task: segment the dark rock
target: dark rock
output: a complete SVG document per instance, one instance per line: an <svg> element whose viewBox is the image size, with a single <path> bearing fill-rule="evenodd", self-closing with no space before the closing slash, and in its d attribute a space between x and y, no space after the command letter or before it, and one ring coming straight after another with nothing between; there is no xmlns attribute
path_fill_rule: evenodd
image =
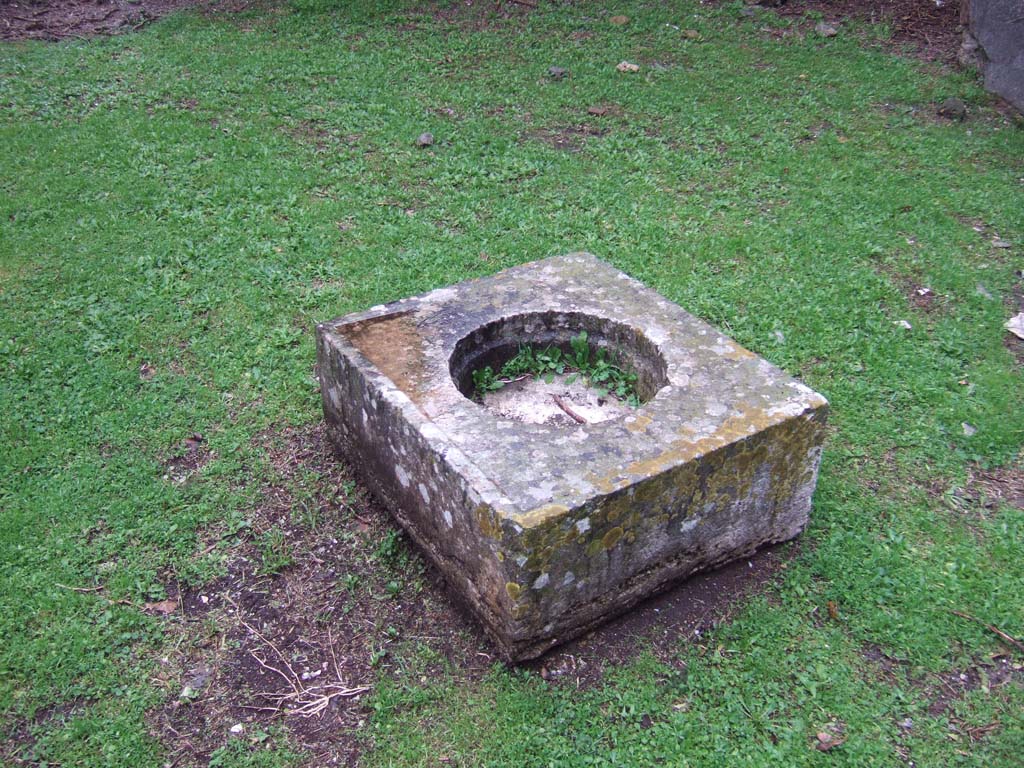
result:
<svg viewBox="0 0 1024 768"><path fill-rule="evenodd" d="M967 108L965 103L959 98L951 97L943 101L939 106L937 111L939 115L948 119L961 121L965 119L967 115Z"/></svg>
<svg viewBox="0 0 1024 768"><path fill-rule="evenodd" d="M431 132L424 132L418 136L415 143L417 147L424 148L433 145L434 138Z"/></svg>

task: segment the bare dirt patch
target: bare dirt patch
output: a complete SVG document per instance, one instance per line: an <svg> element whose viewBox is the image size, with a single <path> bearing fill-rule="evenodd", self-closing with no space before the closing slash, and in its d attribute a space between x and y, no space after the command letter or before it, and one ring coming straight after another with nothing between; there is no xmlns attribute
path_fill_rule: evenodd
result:
<svg viewBox="0 0 1024 768"><path fill-rule="evenodd" d="M0 4L0 39L57 41L72 38L86 38L136 31L146 25L176 11L196 7L207 13L237 13L266 5L268 0L3 0Z"/></svg>
<svg viewBox="0 0 1024 768"><path fill-rule="evenodd" d="M170 458L164 463L165 471L164 478L172 483L179 484L183 483L205 466L213 456L211 452L206 445L203 436L197 433L193 433L180 444L174 456Z"/></svg>
<svg viewBox="0 0 1024 768"><path fill-rule="evenodd" d="M1001 505L1009 506L1019 510L1024 510L1024 463L1019 462L1010 466L998 469L988 470L975 466L970 470L968 485L965 494L979 503L987 509L994 509Z"/></svg>
<svg viewBox="0 0 1024 768"><path fill-rule="evenodd" d="M539 141L555 149L573 153L582 151L585 147L588 140L595 137L602 137L608 133L608 129L595 127L584 123L579 125L556 128L543 128L529 131L525 134L526 138Z"/></svg>
<svg viewBox="0 0 1024 768"><path fill-rule="evenodd" d="M543 0L463 0L454 3L436 2L425 3L422 10L432 16L435 20L451 24L468 31L482 31L498 28L512 22L521 20L539 7Z"/></svg>
<svg viewBox="0 0 1024 768"><path fill-rule="evenodd" d="M931 718L947 718L950 733L973 743L1002 728L1004 723L995 721L979 725L963 721L956 714L957 704L973 691L981 690L987 695L997 695L1001 688L1024 683L1024 666L1008 654L1000 653L961 669L954 669L940 673L912 673L909 662L888 655L878 645L868 645L862 652L863 658L873 664L884 681L895 688L908 685L918 692L924 703L924 710ZM912 716L898 721L897 753L910 765L912 757L911 745L905 740L917 727Z"/></svg>
<svg viewBox="0 0 1024 768"><path fill-rule="evenodd" d="M53 41L62 39L114 34L138 29L147 23L175 11L200 4L200 0L91 0L13 0L0 4L0 39L13 40L28 39Z"/></svg>
<svg viewBox="0 0 1024 768"><path fill-rule="evenodd" d="M812 14L819 14L827 21L834 23L853 18L875 24L882 23L889 25L892 30L892 42L898 48L911 47L919 59L955 64L961 42L959 1L947 0L940 5L934 0L815 0L790 0L774 10L781 16L802 17Z"/></svg>
<svg viewBox="0 0 1024 768"><path fill-rule="evenodd" d="M1020 664L1015 664L1009 655L993 656L990 661L973 665L961 670L954 670L930 678L925 689L929 701L928 710L929 715L937 717L947 713L960 700L970 692L983 688L986 692L1010 684L1020 684L1024 679Z"/></svg>

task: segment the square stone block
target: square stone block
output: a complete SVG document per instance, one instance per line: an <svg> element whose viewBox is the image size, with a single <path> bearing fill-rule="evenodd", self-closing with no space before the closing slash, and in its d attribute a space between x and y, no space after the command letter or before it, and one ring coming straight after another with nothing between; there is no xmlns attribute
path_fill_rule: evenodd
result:
<svg viewBox="0 0 1024 768"><path fill-rule="evenodd" d="M630 277L590 255L579 253L532 263L324 323L317 328L319 374L324 412L331 440L479 618L507 660L526 660L591 628L676 580L798 535L807 522L825 434L826 399ZM591 348L604 348L636 373L641 406L595 424L567 418L528 423L508 418L472 399L472 371L510 359L523 344L568 346L585 329Z"/></svg>

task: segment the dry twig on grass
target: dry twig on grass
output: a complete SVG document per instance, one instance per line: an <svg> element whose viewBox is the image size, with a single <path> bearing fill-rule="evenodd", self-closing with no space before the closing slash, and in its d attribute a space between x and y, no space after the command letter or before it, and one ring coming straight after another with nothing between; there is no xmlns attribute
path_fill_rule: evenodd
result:
<svg viewBox="0 0 1024 768"><path fill-rule="evenodd" d="M350 686L343 680L334 650L331 635L328 631L328 644L332 659L335 676L335 680L307 686L278 648L251 625L243 621L243 625L272 651L283 666L283 669L269 662L267 658L254 650L248 651L253 659L264 669L277 675L285 681L289 690L277 692L256 692L257 696L267 701L272 706L247 706L243 708L277 712L284 710L285 714L305 717L320 716L335 698L352 698L370 690L369 686Z"/></svg>
<svg viewBox="0 0 1024 768"><path fill-rule="evenodd" d="M1023 653L1024 651L1024 642L1017 639L995 626L966 613L956 610L951 610L953 614L960 617L977 623L984 627L1001 639L1008 645Z"/></svg>

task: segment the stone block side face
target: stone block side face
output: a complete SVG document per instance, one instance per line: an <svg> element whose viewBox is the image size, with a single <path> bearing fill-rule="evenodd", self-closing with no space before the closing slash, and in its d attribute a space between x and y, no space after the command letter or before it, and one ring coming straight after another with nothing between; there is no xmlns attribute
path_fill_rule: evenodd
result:
<svg viewBox="0 0 1024 768"><path fill-rule="evenodd" d="M495 511L450 463L448 458L431 443L432 425L415 415L415 407L353 352L321 329L317 341L321 395L328 434L334 446L446 577L454 592L463 598L504 652L512 603L507 591L500 547L501 532Z"/></svg>
<svg viewBox="0 0 1024 768"><path fill-rule="evenodd" d="M516 597L511 642L516 658L530 658L632 606L673 581L747 555L764 545L784 541L799 535L807 523L824 440L827 405L822 405L733 443L604 496L510 536L508 559L512 563L510 588Z"/></svg>
<svg viewBox="0 0 1024 768"><path fill-rule="evenodd" d="M984 74L985 86L988 90L1003 97L1017 109L1024 112L1024 0L968 0L969 7L967 12L968 30L965 36L965 55L980 53L979 62Z"/></svg>

